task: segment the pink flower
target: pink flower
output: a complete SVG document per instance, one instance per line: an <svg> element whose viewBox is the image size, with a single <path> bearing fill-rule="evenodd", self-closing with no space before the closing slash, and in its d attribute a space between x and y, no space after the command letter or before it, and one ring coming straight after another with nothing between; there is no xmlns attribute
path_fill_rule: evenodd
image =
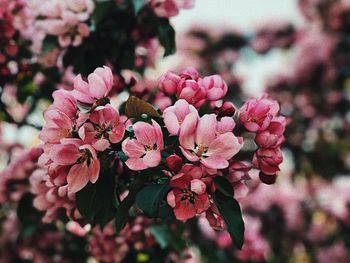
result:
<svg viewBox="0 0 350 263"><path fill-rule="evenodd" d="M144 122L138 122L133 125L134 132L136 138L132 139L128 138L122 142L122 149L129 159L125 162L128 167L132 170L143 170L151 167L155 167L159 165L161 161L161 151L163 148L163 136L160 125L152 119L152 125Z"/></svg>
<svg viewBox="0 0 350 263"><path fill-rule="evenodd" d="M70 119L74 119L76 117L77 113L77 102L76 100L70 91L62 90L55 90L52 95L54 100L54 101L50 109L55 109L67 115Z"/></svg>
<svg viewBox="0 0 350 263"><path fill-rule="evenodd" d="M39 135L39 138L43 141L47 143L59 143L61 139L70 137L72 136L73 126L72 120L64 113L58 110L52 109L53 110L49 110L44 113L44 118L46 122L45 125L41 131Z"/></svg>
<svg viewBox="0 0 350 263"><path fill-rule="evenodd" d="M107 96L111 90L113 85L113 77L112 72L110 68L106 66L95 69L93 73L89 74L88 79L88 83L83 80L80 74L74 78L74 87L73 94L76 99L81 102L86 103L92 104L96 102L96 100L103 98Z"/></svg>
<svg viewBox="0 0 350 263"><path fill-rule="evenodd" d="M85 123L79 130L79 135L82 140L86 143L90 144L98 151L103 151L109 147L111 143L117 143L122 140L125 130L125 126L123 122L120 118L118 111L113 108L109 103L105 106L101 106L95 109L95 111L91 113L89 118L91 122Z"/></svg>
<svg viewBox="0 0 350 263"><path fill-rule="evenodd" d="M95 149L91 145L85 144L79 139L63 139L59 145L54 145L50 153L50 157L54 165L65 166L70 166L67 176L68 191L72 193L78 192L80 190L89 182L95 183L99 177L100 167L100 163L97 157Z"/></svg>
<svg viewBox="0 0 350 263"><path fill-rule="evenodd" d="M283 135L285 128L285 118L281 117L283 118L276 118L272 120L266 130L256 134L255 142L261 147L266 148L274 148L278 147L283 143L284 139L285 139Z"/></svg>
<svg viewBox="0 0 350 263"><path fill-rule="evenodd" d="M177 92L179 99L184 99L191 104L198 108L205 102L206 94L204 87L199 84L196 80L191 79L185 80L187 79L182 79L177 88Z"/></svg>
<svg viewBox="0 0 350 263"><path fill-rule="evenodd" d="M227 84L225 82L219 75L211 75L213 76L208 76L203 78L202 83L205 89L207 94L207 98L212 101L214 101L222 99L226 94L228 90Z"/></svg>
<svg viewBox="0 0 350 263"><path fill-rule="evenodd" d="M269 125L273 117L277 114L279 110L279 106L277 102L268 99L264 98L258 99L250 99L241 107L239 116L240 120L243 124L246 129L251 132L256 132L265 130Z"/></svg>
<svg viewBox="0 0 350 263"><path fill-rule="evenodd" d="M178 135L182 124L187 116L191 113L198 114L196 109L191 105L189 105L187 101L182 99L180 99L172 106L165 109L163 113L164 121L165 125L171 135Z"/></svg>
<svg viewBox="0 0 350 263"><path fill-rule="evenodd" d="M178 75L174 73L169 71L160 78L159 82L159 86L161 91L168 95L174 95L177 91L177 87L181 79Z"/></svg>
<svg viewBox="0 0 350 263"><path fill-rule="evenodd" d="M242 140L238 138L230 131L226 131L222 134L218 129L219 125L215 114L205 115L198 120L197 114L190 114L188 118L186 118L181 128L179 138L181 151L188 160L192 162L197 162L199 161L205 166L212 169L223 169L229 166L228 161L242 148Z"/></svg>
<svg viewBox="0 0 350 263"><path fill-rule="evenodd" d="M170 185L173 189L168 193L167 200L168 204L174 209L174 213L177 219L184 221L193 217L207 210L210 206L208 194L206 192L206 186L204 182L200 180L201 174L193 172L197 170L190 170L190 172L178 174L171 179Z"/></svg>
<svg viewBox="0 0 350 263"><path fill-rule="evenodd" d="M273 149L259 148L254 155L253 160L253 165L262 171L264 174L269 175L275 175L279 170L279 164L281 164L283 160L283 157L281 152L279 148Z"/></svg>

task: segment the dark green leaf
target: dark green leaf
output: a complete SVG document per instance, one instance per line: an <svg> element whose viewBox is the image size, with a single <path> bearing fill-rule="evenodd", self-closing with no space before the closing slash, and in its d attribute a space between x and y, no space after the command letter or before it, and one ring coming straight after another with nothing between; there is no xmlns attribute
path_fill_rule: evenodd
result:
<svg viewBox="0 0 350 263"><path fill-rule="evenodd" d="M145 214L146 215L150 217L158 217L159 215L159 208L162 202L165 198L171 187L167 184L155 184L153 185L149 185L145 187L137 194L136 199L136 204Z"/></svg>
<svg viewBox="0 0 350 263"><path fill-rule="evenodd" d="M215 191L214 198L215 203L227 226L228 231L233 239L235 246L241 249L243 245L244 239L244 223L241 212L240 207L237 201L231 197L226 196L219 191Z"/></svg>
<svg viewBox="0 0 350 263"><path fill-rule="evenodd" d="M172 238L168 228L166 226L162 225L153 225L150 230L155 239L162 249L168 247L171 242L171 240Z"/></svg>
<svg viewBox="0 0 350 263"><path fill-rule="evenodd" d="M159 20L158 31L158 37L160 44L164 47L165 51L164 56L167 56L172 54L175 53L176 49L175 35L175 31L171 25L170 24L168 19L161 19Z"/></svg>
<svg viewBox="0 0 350 263"><path fill-rule="evenodd" d="M113 176L107 173L103 173L95 184L90 183L81 190L76 194L76 199L77 207L79 211L85 219L94 225L98 224L102 227L106 224L113 219L115 212L115 193Z"/></svg>
<svg viewBox="0 0 350 263"><path fill-rule="evenodd" d="M142 9L145 4L145 0L132 0L134 7L134 11L136 16L137 15L141 9Z"/></svg>
<svg viewBox="0 0 350 263"><path fill-rule="evenodd" d="M113 1L99 1L97 2L92 15L92 19L96 25L97 24L106 16L106 14L111 10L113 10Z"/></svg>
<svg viewBox="0 0 350 263"><path fill-rule="evenodd" d="M143 185L143 183L145 179L143 177L141 180L133 184L130 188L128 195L120 204L117 209L115 220L115 224L116 232L119 234L126 224L129 216L129 212L130 208L134 205L136 197L136 194L139 192Z"/></svg>
<svg viewBox="0 0 350 263"><path fill-rule="evenodd" d="M215 185L218 191L219 191L226 196L231 197L233 197L233 188L231 184L226 177L222 176L217 176L213 179L215 184Z"/></svg>
<svg viewBox="0 0 350 263"><path fill-rule="evenodd" d="M47 35L49 36L46 36L43 42L42 53L42 55L44 55L48 53L56 47L58 46L57 39L58 38L53 36Z"/></svg>

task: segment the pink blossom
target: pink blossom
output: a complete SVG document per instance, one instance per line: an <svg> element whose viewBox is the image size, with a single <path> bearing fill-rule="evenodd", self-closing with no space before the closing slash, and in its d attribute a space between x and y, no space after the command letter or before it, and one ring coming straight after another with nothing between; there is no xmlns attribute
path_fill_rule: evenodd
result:
<svg viewBox="0 0 350 263"><path fill-rule="evenodd" d="M214 112L220 117L226 116L231 117L235 114L236 110L236 108L233 103L226 101L219 107L214 108Z"/></svg>
<svg viewBox="0 0 350 263"><path fill-rule="evenodd" d="M62 209L65 209L67 216L71 218L78 217L76 207L75 201L75 197L73 193L68 193L67 189L67 185L61 186L54 185L47 173L47 169L37 169L30 177L31 192L34 196L33 202L33 206L40 211L46 212L45 213L42 219L44 223L49 223L58 218L59 214Z"/></svg>
<svg viewBox="0 0 350 263"><path fill-rule="evenodd" d="M180 99L184 99L197 108L199 108L205 101L206 93L204 88L196 81L191 79L189 80L182 80L178 86L178 95Z"/></svg>
<svg viewBox="0 0 350 263"><path fill-rule="evenodd" d="M256 134L255 142L261 147L266 148L274 148L278 147L283 143L285 138L283 134L285 130L285 118L275 118L270 123L266 130Z"/></svg>
<svg viewBox="0 0 350 263"><path fill-rule="evenodd" d="M43 141L47 143L59 143L61 139L66 138L72 137L73 125L73 123L71 119L64 113L58 110L52 109L51 111L50 109L44 113L44 118L46 122L45 125L41 131L39 135L39 138Z"/></svg>
<svg viewBox="0 0 350 263"><path fill-rule="evenodd" d="M76 100L70 91L62 90L55 90L52 95L54 100L54 101L50 109L55 109L65 114L71 119L75 118L77 113L77 102Z"/></svg>
<svg viewBox="0 0 350 263"><path fill-rule="evenodd" d="M126 256L129 250L129 247L124 237L122 236L116 236L114 227L113 227L112 223L107 224L102 230L99 226L93 227L92 234L89 239L89 251L93 257L99 260L106 262L121 262Z"/></svg>
<svg viewBox="0 0 350 263"><path fill-rule="evenodd" d="M85 82L82 78L80 74L74 78L74 89L72 93L77 100L84 103L89 103L93 104L97 100L103 98L107 96L111 90L113 85L113 77L112 72L110 68L106 66L95 69L93 73L89 74L88 78L88 82Z"/></svg>
<svg viewBox="0 0 350 263"><path fill-rule="evenodd" d="M180 131L179 139L180 143L180 148L185 157L192 162L196 162L200 161L206 167L214 169L223 169L229 166L228 161L242 148L242 140L238 138L230 131L226 131L220 134L218 129L219 125L215 114L205 115L198 120L197 115L191 114L185 120Z"/></svg>
<svg viewBox="0 0 350 263"><path fill-rule="evenodd" d="M67 176L68 191L72 193L78 192L80 190L89 182L95 183L99 177L100 167L100 163L97 157L95 149L91 145L85 144L79 139L63 139L60 144L54 145L50 153L51 159L55 165L66 166L70 166Z"/></svg>
<svg viewBox="0 0 350 263"><path fill-rule="evenodd" d="M212 101L220 100L220 99L224 98L227 93L228 89L227 85L223 79L218 75L211 75L213 76L208 76L203 78L202 83L206 91L207 98Z"/></svg>
<svg viewBox="0 0 350 263"><path fill-rule="evenodd" d="M262 131L266 129L270 123L273 117L277 114L279 110L279 106L277 102L264 98L258 99L253 99L255 98L250 99L241 107L239 116L240 120L243 124L246 129L251 132L255 132Z"/></svg>
<svg viewBox="0 0 350 263"><path fill-rule="evenodd" d="M178 75L174 73L169 71L160 78L159 82L159 86L161 91L168 95L174 95L177 91L177 87L181 79Z"/></svg>
<svg viewBox="0 0 350 263"><path fill-rule="evenodd" d="M196 173L193 169L185 173L181 173L171 178L170 185L173 189L168 193L167 200L168 204L174 209L174 213L177 219L184 221L193 217L196 215L201 213L208 209L210 205L209 200L208 194L206 192L206 186L204 182L200 180L202 174Z"/></svg>
<svg viewBox="0 0 350 263"><path fill-rule="evenodd" d="M174 135L178 135L182 124L187 116L191 113L198 114L196 109L191 105L189 105L187 101L182 99L180 99L172 106L165 109L163 113L164 121L165 124L170 134Z"/></svg>
<svg viewBox="0 0 350 263"><path fill-rule="evenodd" d="M279 148L273 149L259 148L254 155L253 160L253 165L262 171L264 174L269 175L275 175L279 170L279 166L282 162L283 161L283 157L281 152Z"/></svg>
<svg viewBox="0 0 350 263"><path fill-rule="evenodd" d="M105 106L101 106L97 108L90 114L89 118L91 122L85 123L79 130L79 135L82 140L86 143L90 144L98 151L103 151L109 147L111 142L113 144L122 140L125 130L125 126L123 122L120 118L118 111L113 108L109 103Z"/></svg>
<svg viewBox="0 0 350 263"><path fill-rule="evenodd" d="M137 122L133 127L135 135L134 139L127 138L122 144L122 149L129 159L125 162L128 167L132 170L142 170L146 169L150 167L155 167L159 165L161 161L161 151L163 148L163 136L160 125L152 119L152 125L144 122Z"/></svg>

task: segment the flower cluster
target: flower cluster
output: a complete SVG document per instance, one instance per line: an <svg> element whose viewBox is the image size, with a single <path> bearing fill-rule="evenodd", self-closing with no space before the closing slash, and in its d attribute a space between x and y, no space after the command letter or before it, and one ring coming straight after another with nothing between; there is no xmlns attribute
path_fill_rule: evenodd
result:
<svg viewBox="0 0 350 263"><path fill-rule="evenodd" d="M227 85L219 75L201 78L195 69L189 68L178 75L168 72L159 80L159 87L174 104L167 107L162 111L162 115L149 104L135 97L131 96L121 109L126 116L120 114L110 100L110 95L114 81L112 71L106 66L89 74L86 81L79 75L74 78L74 88L70 90L60 90L53 92L54 102L44 114L46 123L39 135L44 144L40 162L47 171L39 170L31 178L35 197L34 206L40 210L46 210L45 221L53 221L59 208L65 208L68 217L76 220L81 217L74 205L75 197L91 188L85 186L96 184L96 192L102 182L108 180L111 173L122 189L130 191L122 203L133 195L134 188L149 171L154 171L153 180L161 178L165 184L146 184L142 192L149 187L164 187L168 189L157 203L164 201L173 212L176 219L184 221L204 213L213 229L221 229L226 225L221 215L222 208L217 206L215 198L222 189L216 178L219 177L228 184L229 190L225 194L233 198L233 189L237 190L234 197L239 198L247 193L245 181L250 179L248 173L252 167L250 163L241 161L236 157L242 149L244 141L243 134L234 131L237 121L242 123L249 131L257 133L256 142L260 149L254 154L253 163L262 174L275 175L282 157L278 147L282 144L285 120L278 116L279 108L277 102L266 98L249 100L240 110L240 118L234 119L235 106L223 101L227 92ZM136 205L147 214L148 209L161 209L160 206L150 208L136 197ZM210 112L213 102L222 104L219 115ZM77 202L77 207L83 218L86 213ZM207 104L209 112L201 114ZM122 167L123 162L128 169L116 170ZM97 246L93 245L94 251L99 254ZM130 177L124 181L124 173ZM135 182L129 180L134 177ZM114 254L108 253L110 257Z"/></svg>
<svg viewBox="0 0 350 263"><path fill-rule="evenodd" d="M102 68L98 68L88 76L88 82L85 82L80 75L75 78L74 83L74 91L69 91L59 90L54 93L54 103L45 113L46 124L39 137L45 142L45 150L43 158L43 164L47 165L49 175L54 185L60 187L59 191L66 193L75 193L82 189L89 181L95 183L99 177L100 169L100 162L96 155L100 152L102 152L112 144L119 142L123 137L125 130L124 124L117 110L112 107L106 100L113 84L113 78L111 70L106 67ZM89 112L81 111L78 107L78 103L82 103L94 105Z"/></svg>
<svg viewBox="0 0 350 263"><path fill-rule="evenodd" d="M214 102L223 99L227 93L228 89L227 85L219 75L208 76L204 78L200 78L198 72L193 68L188 68L180 74L176 74L172 72L168 72L161 77L159 86L160 86L161 91L167 95L176 95L179 99L183 99L197 108L200 108L206 101L210 101Z"/></svg>
<svg viewBox="0 0 350 263"><path fill-rule="evenodd" d="M43 3L38 3L37 11L39 18L36 23L39 28L43 30L46 34L58 37L58 41L61 47L66 47L70 45L75 46L79 46L85 38L89 35L90 31L88 24L85 23L89 18L94 8L94 2L91 0L70 1L68 0L63 1L53 0Z"/></svg>
<svg viewBox="0 0 350 263"><path fill-rule="evenodd" d="M253 165L261 171L259 176L262 181L266 183L273 183L275 180L276 174L279 170L279 166L282 162L283 158L280 147L284 140L284 132L286 124L286 118L276 115L279 111L279 106L276 102L266 98L264 95L261 99L250 99L241 107L239 115L240 120L246 130L256 134L255 141L259 148L255 153L253 160Z"/></svg>

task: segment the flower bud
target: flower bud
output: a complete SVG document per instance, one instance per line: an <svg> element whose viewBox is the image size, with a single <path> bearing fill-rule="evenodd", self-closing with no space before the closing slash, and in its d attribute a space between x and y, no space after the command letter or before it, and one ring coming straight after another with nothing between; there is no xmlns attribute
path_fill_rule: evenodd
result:
<svg viewBox="0 0 350 263"><path fill-rule="evenodd" d="M207 98L212 101L220 100L220 99L224 98L228 90L227 84L225 82L221 77L220 75L214 75L203 78L202 83L205 89L207 94Z"/></svg>
<svg viewBox="0 0 350 263"><path fill-rule="evenodd" d="M173 154L166 158L166 162L170 170L176 173L177 173L181 170L183 162L181 157L175 154Z"/></svg>
<svg viewBox="0 0 350 263"><path fill-rule="evenodd" d="M270 185L275 183L276 181L277 176L276 174L272 175L267 175L262 172L260 172L259 175L260 180L264 183Z"/></svg>
<svg viewBox="0 0 350 263"><path fill-rule="evenodd" d="M181 78L176 74L169 71L161 77L159 84L161 91L168 95L173 95L176 93L178 84L180 82Z"/></svg>

